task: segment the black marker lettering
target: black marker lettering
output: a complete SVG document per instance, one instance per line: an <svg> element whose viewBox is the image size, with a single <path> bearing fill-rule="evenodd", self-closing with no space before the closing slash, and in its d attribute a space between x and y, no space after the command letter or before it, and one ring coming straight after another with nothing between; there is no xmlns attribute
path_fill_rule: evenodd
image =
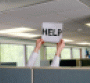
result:
<svg viewBox="0 0 90 83"><path fill-rule="evenodd" d="M44 32L47 36L47 28L45 31L43 28L42 33L44 36Z"/></svg>
<svg viewBox="0 0 90 83"><path fill-rule="evenodd" d="M52 36L53 34L53 29L48 29L48 36Z"/></svg>
<svg viewBox="0 0 90 83"><path fill-rule="evenodd" d="M63 32L62 31L61 29L58 29L58 33L56 35L55 32L56 29L50 29L46 30L48 29L43 29L42 32L43 36L45 33L46 37L47 35L50 36L61 36L59 35ZM48 30L48 34L47 32Z"/></svg>
<svg viewBox="0 0 90 83"><path fill-rule="evenodd" d="M57 36L58 35L54 34L55 33L55 29L52 30L54 31L53 36Z"/></svg>
<svg viewBox="0 0 90 83"><path fill-rule="evenodd" d="M62 32L62 30L60 29L58 29L58 35L59 37Z"/></svg>

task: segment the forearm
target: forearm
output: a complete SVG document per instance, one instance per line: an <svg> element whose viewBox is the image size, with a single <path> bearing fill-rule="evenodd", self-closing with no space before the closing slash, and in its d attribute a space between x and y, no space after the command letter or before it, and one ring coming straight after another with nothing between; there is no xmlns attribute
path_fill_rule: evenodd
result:
<svg viewBox="0 0 90 83"><path fill-rule="evenodd" d="M27 64L28 67L34 66L36 60L38 56L38 54L34 52L33 52L28 61Z"/></svg>
<svg viewBox="0 0 90 83"><path fill-rule="evenodd" d="M35 46L34 52L37 53L38 53L38 52L40 49L36 47Z"/></svg>
<svg viewBox="0 0 90 83"><path fill-rule="evenodd" d="M55 54L55 56L57 56L61 58L61 53L62 49L58 50L57 50Z"/></svg>
<svg viewBox="0 0 90 83"><path fill-rule="evenodd" d="M34 66L36 60L38 56L38 51L40 51L36 48L35 48L30 57L27 63L28 68L29 67Z"/></svg>
<svg viewBox="0 0 90 83"><path fill-rule="evenodd" d="M57 50L54 58L52 64L51 62L51 66L59 66L60 62L60 58L58 57L61 57L61 52L64 47L65 47L65 43L64 40L60 39L62 40L58 43L57 44Z"/></svg>
<svg viewBox="0 0 90 83"><path fill-rule="evenodd" d="M51 66L59 67L60 61L60 57L56 56L55 56L51 64Z"/></svg>
<svg viewBox="0 0 90 83"><path fill-rule="evenodd" d="M42 44L44 43L43 39L37 39L36 44L36 46L32 54L29 59L28 64L27 62L27 66L32 67L30 66L34 66L34 64L38 56L38 53Z"/></svg>

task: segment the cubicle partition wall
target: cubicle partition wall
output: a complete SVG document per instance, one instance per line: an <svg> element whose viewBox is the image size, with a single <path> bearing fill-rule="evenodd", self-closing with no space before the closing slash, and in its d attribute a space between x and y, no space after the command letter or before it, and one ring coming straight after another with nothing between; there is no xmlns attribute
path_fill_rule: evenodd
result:
<svg viewBox="0 0 90 83"><path fill-rule="evenodd" d="M32 80L31 76L32 74L31 73L31 69L29 68L14 68L10 67L12 68L8 67L10 68L0 68L0 83L31 83L31 78Z"/></svg>
<svg viewBox="0 0 90 83"><path fill-rule="evenodd" d="M90 68L81 68L79 67L80 68L73 67L75 68L68 67L70 68L55 67L57 68L53 67L35 67L37 68L33 67L35 68L30 69L32 68L0 68L0 83L90 83Z"/></svg>
<svg viewBox="0 0 90 83"><path fill-rule="evenodd" d="M42 68L44 69L34 69L33 71L34 73L33 74L34 80L33 78L33 83L90 83L90 69L66 69L68 68L64 69L65 68L59 69L61 68L55 69L46 69Z"/></svg>

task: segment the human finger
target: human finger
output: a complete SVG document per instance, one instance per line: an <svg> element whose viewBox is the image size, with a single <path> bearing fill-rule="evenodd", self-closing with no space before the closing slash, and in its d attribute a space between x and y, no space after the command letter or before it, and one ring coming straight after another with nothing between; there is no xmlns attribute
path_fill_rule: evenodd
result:
<svg viewBox="0 0 90 83"><path fill-rule="evenodd" d="M42 38L41 41L42 45L44 42L44 40Z"/></svg>
<svg viewBox="0 0 90 83"><path fill-rule="evenodd" d="M44 41L41 43L44 44Z"/></svg>
<svg viewBox="0 0 90 83"><path fill-rule="evenodd" d="M40 41L42 39L37 39L37 41Z"/></svg>
<svg viewBox="0 0 90 83"><path fill-rule="evenodd" d="M65 42L62 38L62 43L66 44L65 43Z"/></svg>
<svg viewBox="0 0 90 83"><path fill-rule="evenodd" d="M41 41L44 41L42 38Z"/></svg>
<svg viewBox="0 0 90 83"><path fill-rule="evenodd" d="M62 38L58 43L59 45L62 41Z"/></svg>

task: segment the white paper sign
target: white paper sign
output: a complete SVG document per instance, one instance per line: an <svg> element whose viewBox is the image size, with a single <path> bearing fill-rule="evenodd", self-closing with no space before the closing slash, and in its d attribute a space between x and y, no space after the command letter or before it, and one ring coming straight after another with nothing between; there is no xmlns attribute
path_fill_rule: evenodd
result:
<svg viewBox="0 0 90 83"><path fill-rule="evenodd" d="M43 22L42 27L42 37L41 38L45 41L43 42L47 42L58 43L62 38L62 23L58 23L50 22Z"/></svg>

